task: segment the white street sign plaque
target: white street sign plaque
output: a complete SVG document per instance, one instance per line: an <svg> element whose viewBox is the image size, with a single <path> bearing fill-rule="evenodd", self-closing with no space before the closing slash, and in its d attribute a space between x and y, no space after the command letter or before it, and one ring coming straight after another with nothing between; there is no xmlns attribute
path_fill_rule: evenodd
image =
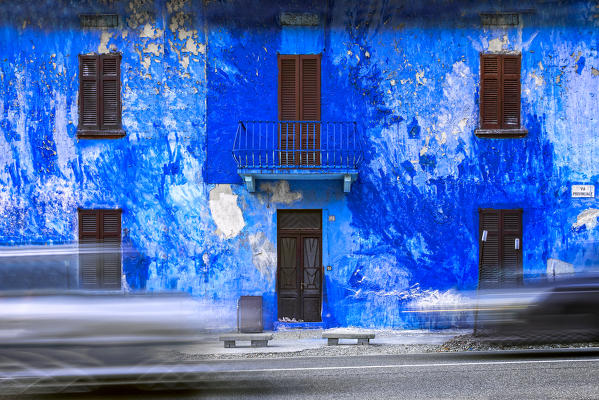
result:
<svg viewBox="0 0 599 400"><path fill-rule="evenodd" d="M594 198L595 196L595 189L594 185L572 185L571 192L572 199L573 198Z"/></svg>

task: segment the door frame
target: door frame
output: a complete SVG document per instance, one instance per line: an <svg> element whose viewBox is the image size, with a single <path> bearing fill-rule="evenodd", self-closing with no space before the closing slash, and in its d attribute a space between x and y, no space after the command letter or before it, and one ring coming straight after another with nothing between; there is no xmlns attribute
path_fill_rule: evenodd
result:
<svg viewBox="0 0 599 400"><path fill-rule="evenodd" d="M280 246L279 247L281 235L286 237L293 236L297 237L299 243L296 248L296 256L298 260L298 265L296 273L296 283L300 286L296 289L298 293L297 298L296 311L299 318L305 322L304 315L304 297L303 280L304 274L303 239L306 237L317 237L319 241L320 286L318 295L320 299L320 309L318 321L308 321L311 322L322 322L323 286L324 277L323 256L322 252L323 246L323 232L322 209L277 209L277 265L276 282L277 304L277 318L281 318L280 314L279 299L281 276L281 268L280 263L281 259ZM319 213L319 229L309 229L305 228L299 229L285 229L280 227L280 219L282 214L287 213Z"/></svg>

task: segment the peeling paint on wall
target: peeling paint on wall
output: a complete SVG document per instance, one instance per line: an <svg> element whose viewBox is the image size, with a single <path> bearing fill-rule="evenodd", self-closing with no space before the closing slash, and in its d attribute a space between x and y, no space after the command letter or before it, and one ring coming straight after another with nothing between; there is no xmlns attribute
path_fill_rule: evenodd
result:
<svg viewBox="0 0 599 400"><path fill-rule="evenodd" d="M233 194L231 189L231 185L223 184L218 184L210 192L209 203L210 211L213 219L218 229L216 233L227 239L237 236L245 226L245 222L240 208L237 203L238 196Z"/></svg>
<svg viewBox="0 0 599 400"><path fill-rule="evenodd" d="M590 208L583 211L577 216L577 221L572 224L572 229L576 229L584 227L588 230L594 229L597 225L599 223L598 219L599 215L599 209Z"/></svg>
<svg viewBox="0 0 599 400"><path fill-rule="evenodd" d="M261 183L259 187L260 191L266 194L261 196L262 202L266 202L287 204L291 204L301 200L303 196L301 192L294 192L290 191L289 181L283 180L274 183L266 183L268 182Z"/></svg>

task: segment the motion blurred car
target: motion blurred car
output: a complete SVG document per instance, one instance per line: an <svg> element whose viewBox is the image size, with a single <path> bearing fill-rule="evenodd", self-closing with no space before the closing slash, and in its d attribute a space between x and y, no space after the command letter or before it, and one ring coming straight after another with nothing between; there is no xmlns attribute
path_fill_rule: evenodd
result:
<svg viewBox="0 0 599 400"><path fill-rule="evenodd" d="M525 307L514 308L511 312L504 313L504 318L488 319L481 324L486 328L479 331L480 335L490 341L514 343L565 343L591 341L599 341L599 275L586 275L575 276L547 284L543 287L528 289L536 295Z"/></svg>
<svg viewBox="0 0 599 400"><path fill-rule="evenodd" d="M199 317L206 315L197 301L189 295L181 293L130 293L123 288L116 290L84 290L79 284L78 261L83 256L79 246L61 246L49 248L13 248L0 253L0 394L41 393L88 390L107 384L159 385L165 381L175 385L185 383L185 369L181 369L173 355L177 346L201 343L206 321ZM97 252L99 261L108 254L106 248L89 248L84 249L84 257L91 260Z"/></svg>

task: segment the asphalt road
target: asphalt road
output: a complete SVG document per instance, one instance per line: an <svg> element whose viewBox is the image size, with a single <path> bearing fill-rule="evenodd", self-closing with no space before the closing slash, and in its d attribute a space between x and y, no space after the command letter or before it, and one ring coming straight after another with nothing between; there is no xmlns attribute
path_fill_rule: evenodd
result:
<svg viewBox="0 0 599 400"><path fill-rule="evenodd" d="M288 358L208 362L186 365L188 370L194 370L195 388L187 391L171 390L145 392L126 386L84 394L63 394L21 397L25 399L129 399L133 398L156 399L338 399L346 398L369 399L401 398L412 399L599 399L599 351L584 350L554 353L540 352L442 353L386 356Z"/></svg>

